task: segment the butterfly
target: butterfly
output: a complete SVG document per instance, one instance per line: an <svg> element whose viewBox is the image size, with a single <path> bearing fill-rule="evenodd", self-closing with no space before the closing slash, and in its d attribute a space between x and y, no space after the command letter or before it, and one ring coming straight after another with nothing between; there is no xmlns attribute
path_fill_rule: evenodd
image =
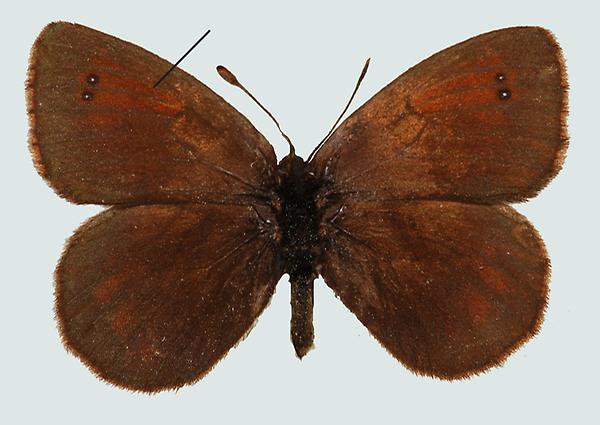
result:
<svg viewBox="0 0 600 425"><path fill-rule="evenodd" d="M81 25L59 22L47 25L32 47L26 90L30 128L29 146L37 169L59 196L78 204L101 204L109 207L86 222L69 239L55 272L56 314L63 344L100 378L119 387L146 392L175 389L199 380L233 347L247 335L270 300L282 275L288 273L291 287L291 341L300 359L313 347L313 282L319 275L389 353L414 373L450 380L469 377L497 366L539 330L547 303L550 263L541 237L527 219L508 204L533 198L560 170L566 151L567 78L561 51L551 32L540 27L515 27L488 32L443 50L403 73L331 131L305 162L293 149L279 163L272 147L247 119L206 86L178 67L155 88L154 83L171 64L135 45ZM217 71L228 81L244 88L225 67Z"/></svg>

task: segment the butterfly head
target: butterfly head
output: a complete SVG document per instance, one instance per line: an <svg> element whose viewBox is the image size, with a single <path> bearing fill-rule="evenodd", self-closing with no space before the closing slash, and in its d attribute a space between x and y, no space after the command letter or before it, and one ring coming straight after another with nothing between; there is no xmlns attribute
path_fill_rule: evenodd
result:
<svg viewBox="0 0 600 425"><path fill-rule="evenodd" d="M291 178L301 179L305 173L307 164L301 157L297 156L294 152L291 152L286 156L279 162L278 167L279 172L282 179Z"/></svg>

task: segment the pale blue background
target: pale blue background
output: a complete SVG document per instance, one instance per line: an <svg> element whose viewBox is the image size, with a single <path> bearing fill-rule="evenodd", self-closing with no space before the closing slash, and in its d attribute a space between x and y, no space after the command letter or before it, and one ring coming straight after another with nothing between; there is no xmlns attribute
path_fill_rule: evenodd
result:
<svg viewBox="0 0 600 425"><path fill-rule="evenodd" d="M597 410L599 369L598 318L600 287L598 273L598 129L600 71L598 51L597 9L589 2L533 2L500 0L489 2L390 2L332 3L304 1L293 7L277 2L204 2L133 2L103 0L86 3L64 1L5 3L2 11L1 119L2 227L0 391L0 423L32 423L93 424L240 423L486 423L600 423ZM27 127L23 90L29 47L43 26L52 20L73 20L133 42L175 61L208 27L213 32L182 65L240 109L268 137L281 157L288 150L272 124L245 96L218 78L214 66L224 63L273 111L304 157L330 127L346 100L366 57L372 57L371 67L352 109L356 108L397 75L434 52L482 32L513 25L541 25L554 30L565 52L571 81L570 147L564 170L538 198L517 208L526 213L545 238L553 264L550 304L540 335L508 359L504 367L467 381L449 383L413 375L386 353L320 280L316 283L315 322L317 348L299 363L289 341L289 289L283 279L272 303L248 338L199 383L179 391L150 396L126 392L99 381L61 346L53 317L52 273L66 237L99 207L70 205L56 196L33 170L26 144Z"/></svg>

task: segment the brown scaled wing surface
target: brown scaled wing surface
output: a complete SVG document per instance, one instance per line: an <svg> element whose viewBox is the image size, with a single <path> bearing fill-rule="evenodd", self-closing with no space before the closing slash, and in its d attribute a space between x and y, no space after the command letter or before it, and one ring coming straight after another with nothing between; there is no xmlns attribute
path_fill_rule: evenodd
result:
<svg viewBox="0 0 600 425"><path fill-rule="evenodd" d="M260 133L237 111L195 78L177 68L155 89L153 84L171 67L168 62L137 46L84 26L66 23L55 23L47 26L37 39L32 50L27 93L31 125L30 146L40 172L60 195L76 203L115 204L140 204L188 201L243 202L250 193L259 193L263 183L272 181L277 162L273 149Z"/></svg>
<svg viewBox="0 0 600 425"><path fill-rule="evenodd" d="M250 204L265 202L264 188L272 183L277 161L272 148L244 117L199 81L177 68L156 88L151 87L171 64L139 47L94 30L70 23L48 24L37 39L32 50L27 91L31 127L30 146L39 172L60 195L73 202L115 205L84 224L69 241L56 273L56 312L63 340L97 375L118 386L149 392L178 387L199 379L248 332L267 303L282 272L270 238L266 235Z"/></svg>
<svg viewBox="0 0 600 425"><path fill-rule="evenodd" d="M311 162L312 172L331 181L330 192L359 197L405 199L450 199L459 201L492 203L522 200L534 196L558 171L562 163L567 139L565 127L566 105L566 76L559 48L549 32L541 28L524 27L500 30L481 35L437 53L401 75L343 122ZM509 90L510 97L501 100L500 91Z"/></svg>
<svg viewBox="0 0 600 425"><path fill-rule="evenodd" d="M514 350L537 331L546 305L549 265L544 246L532 225L505 203L534 197L561 168L566 147L566 76L560 51L550 32L540 28L524 27L496 31L479 36L442 51L404 73L350 116L321 148L311 162L313 172L327 181L321 195L331 207L322 220L326 242L320 273L344 303L392 355L418 373L449 379L472 375L502 362Z"/></svg>
<svg viewBox="0 0 600 425"><path fill-rule="evenodd" d="M347 207L335 220L330 235L332 242L326 249L321 273L330 287L388 351L413 371L443 378L459 378L488 368L499 363L538 329L546 302L548 265L543 244L533 227L510 207L478 205L454 202L422 201L389 201L385 202L349 202Z"/></svg>
<svg viewBox="0 0 600 425"><path fill-rule="evenodd" d="M196 381L209 371L249 330L270 299L281 273L277 266L271 240L257 230L255 214L245 206L183 205L153 205L124 208L113 207L93 218L79 229L70 240L56 272L56 309L62 336L67 347L75 352L100 377L119 386L145 391L154 391L178 387Z"/></svg>

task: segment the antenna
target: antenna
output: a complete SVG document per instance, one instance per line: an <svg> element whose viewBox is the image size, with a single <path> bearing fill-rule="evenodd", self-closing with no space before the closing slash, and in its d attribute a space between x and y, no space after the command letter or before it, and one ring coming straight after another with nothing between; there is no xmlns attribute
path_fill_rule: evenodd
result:
<svg viewBox="0 0 600 425"><path fill-rule="evenodd" d="M230 84L237 87L247 94L273 121L276 125L278 129L283 137L287 142L290 148L290 154L293 158L295 155L295 149L291 141L287 135L283 132L279 123L269 111L247 90L237 79L233 73L223 66L219 65L216 69L220 76L226 81Z"/></svg>
<svg viewBox="0 0 600 425"><path fill-rule="evenodd" d="M370 62L370 58L368 58L365 63L362 70L355 87L350 98L342 112L330 130L327 134L310 154L307 160L307 163L311 161L318 151L333 133L337 125L347 111L357 92L366 74Z"/></svg>

